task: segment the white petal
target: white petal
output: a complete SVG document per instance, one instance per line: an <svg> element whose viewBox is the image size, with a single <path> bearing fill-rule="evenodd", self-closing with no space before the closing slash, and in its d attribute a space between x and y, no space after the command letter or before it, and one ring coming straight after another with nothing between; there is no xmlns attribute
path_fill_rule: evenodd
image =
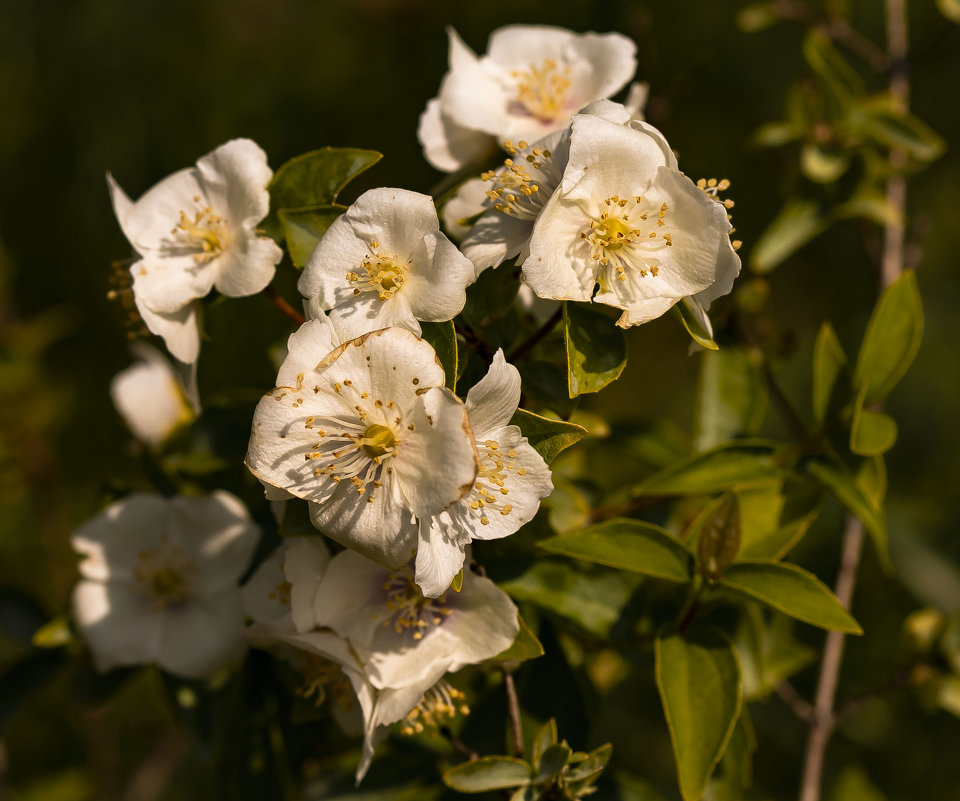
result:
<svg viewBox="0 0 960 801"><path fill-rule="evenodd" d="M435 517L419 523L419 536L415 566L415 580L425 597L434 598L441 596L449 589L452 581L464 566L466 537L459 541L456 537L451 537L438 525L431 524Z"/></svg>
<svg viewBox="0 0 960 801"><path fill-rule="evenodd" d="M260 534L259 527L254 523L242 500L223 490L217 490L208 496L176 496L170 501L171 515L170 541L181 548L196 565L197 573L195 584L200 594L216 594L227 588L236 586L238 579L248 566Z"/></svg>
<svg viewBox="0 0 960 801"><path fill-rule="evenodd" d="M436 170L449 173L455 172L481 160L485 153L492 150L495 144L495 138L488 133L478 131L459 125L450 117L442 112L442 106L439 97L430 100L420 118L417 131L418 139L423 147L425 158Z"/></svg>
<svg viewBox="0 0 960 801"><path fill-rule="evenodd" d="M177 224L181 211L191 212L198 206L193 198L205 196L203 185L198 171L193 168L187 168L172 174L155 185L129 207L116 192L119 188L114 181L110 183L116 211L124 210L123 219L119 220L124 233L137 251L144 255L158 248L169 239L171 228Z"/></svg>
<svg viewBox="0 0 960 801"><path fill-rule="evenodd" d="M334 326L325 315L309 320L287 339L287 355L280 367L277 378L277 385L295 387L302 381L305 374L315 369L318 363L341 343Z"/></svg>
<svg viewBox="0 0 960 801"><path fill-rule="evenodd" d="M363 193L343 214L359 238L365 242L378 241L383 252L408 260L424 237L433 232L439 231L439 220L431 196L398 188L376 188Z"/></svg>
<svg viewBox="0 0 960 801"><path fill-rule="evenodd" d="M645 82L635 82L630 85L627 97L623 105L630 114L632 119L639 120L643 120L645 108L649 97L649 84Z"/></svg>
<svg viewBox="0 0 960 801"><path fill-rule="evenodd" d="M168 350L176 359L186 364L194 364L199 356L200 334L196 303L192 303L178 311L168 314L156 313L146 306L135 296L137 310L149 330L163 339Z"/></svg>
<svg viewBox="0 0 960 801"><path fill-rule="evenodd" d="M133 594L131 585L122 582L105 584L92 581L80 581L73 590L73 612L75 621L90 649L98 670L105 671L113 667L149 663L157 660L163 631L163 613L152 611Z"/></svg>
<svg viewBox="0 0 960 801"><path fill-rule="evenodd" d="M385 605L386 595L382 585L389 577L389 571L382 566L352 551L343 551L332 558L316 592L314 610L317 626L328 628L362 648L372 648L375 638L389 613Z"/></svg>
<svg viewBox="0 0 960 801"><path fill-rule="evenodd" d="M330 310L329 319L344 340L360 337L371 332L387 328L401 328L419 336L421 329L416 317L406 300L408 293L404 292L382 301L373 292L365 292L341 301Z"/></svg>
<svg viewBox="0 0 960 801"><path fill-rule="evenodd" d="M507 594L490 580L465 571L461 592L450 595L454 611L441 628L447 636L456 640L455 660L448 669L453 672L467 665L476 664L499 654L511 645L519 630L517 609Z"/></svg>
<svg viewBox="0 0 960 801"><path fill-rule="evenodd" d="M461 241L471 229L465 222L483 213L486 209L484 202L487 198L487 184L481 179L475 178L466 181L460 186L456 194L445 203L441 211L441 215L445 229L450 236Z"/></svg>
<svg viewBox="0 0 960 801"><path fill-rule="evenodd" d="M444 321L450 320L462 310L466 300L465 288L474 282L475 272L473 263L457 249L455 245L437 230L426 235L417 246L412 258L410 274L400 291L417 320Z"/></svg>
<svg viewBox="0 0 960 801"><path fill-rule="evenodd" d="M273 174L267 163L266 153L251 139L236 139L227 142L197 161L197 167L210 199L223 200L214 207L221 209L235 227L239 227L243 222L258 223L267 215L269 208L269 195L267 188Z"/></svg>
<svg viewBox="0 0 960 801"><path fill-rule="evenodd" d="M243 627L243 608L239 589L230 588L218 594L194 598L180 606L166 610L164 630L157 661L160 666L173 674L191 678L203 678L236 661L241 657L246 645Z"/></svg>
<svg viewBox="0 0 960 801"><path fill-rule="evenodd" d="M303 537L289 542L283 562L284 573L291 586L290 593L290 613L296 630L302 633L315 627L314 608L318 586L325 573L331 557L329 551L319 537Z"/></svg>
<svg viewBox="0 0 960 801"><path fill-rule="evenodd" d="M492 211L482 215L462 242L463 253L473 264L478 276L485 269L498 266L507 260L518 255L529 242L533 229L533 221L519 219L496 211Z"/></svg>
<svg viewBox="0 0 960 801"><path fill-rule="evenodd" d="M590 301L596 279L596 268L590 256L590 248L579 236L589 225L589 219L578 204L566 202L558 191L548 202L535 224L530 242L530 254L522 264L524 281L538 297L559 300Z"/></svg>
<svg viewBox="0 0 960 801"><path fill-rule="evenodd" d="M279 263L283 256L283 251L272 239L255 235L251 232L238 231L230 245L229 250L216 259L217 269L217 277L214 285L218 292L229 297L239 297L252 295L261 291L272 282L275 272L275 265Z"/></svg>
<svg viewBox="0 0 960 801"><path fill-rule="evenodd" d="M360 272L363 260L371 255L370 242L358 236L345 212L334 221L317 244L298 281L298 290L303 297L316 300L321 309L329 309L353 295L354 286L344 276L355 271Z"/></svg>
<svg viewBox="0 0 960 801"><path fill-rule="evenodd" d="M285 588L286 578L283 569L283 563L286 550L286 542L273 551L271 555L260 564L241 589L244 613L255 622L272 623L280 620L290 613L289 595Z"/></svg>
<svg viewBox="0 0 960 801"><path fill-rule="evenodd" d="M693 296L697 303L701 305L705 311L709 309L713 301L722 296L729 294L732 289L734 281L740 272L741 266L740 258L729 242L729 235L726 246L721 244L716 271L716 279L711 286ZM706 327L710 329L708 321Z"/></svg>
<svg viewBox="0 0 960 801"><path fill-rule="evenodd" d="M468 393L465 404L474 435L479 440L490 438L495 431L507 425L519 406L521 391L521 381L519 372L514 366L507 363L502 349L498 349L486 374Z"/></svg>
<svg viewBox="0 0 960 801"><path fill-rule="evenodd" d="M173 314L194 300L205 297L212 289L217 276L218 262L222 256L208 262L198 263L191 253L172 255L159 255L155 253L147 253L142 260L132 265L133 289L138 306L145 306L158 314Z"/></svg>
<svg viewBox="0 0 960 801"><path fill-rule="evenodd" d="M405 433L393 461L394 472L398 486L413 513L419 518L428 518L442 511L463 496L471 487L478 468L478 459L465 407L451 391L443 387L434 387L425 392L406 419L414 428Z"/></svg>

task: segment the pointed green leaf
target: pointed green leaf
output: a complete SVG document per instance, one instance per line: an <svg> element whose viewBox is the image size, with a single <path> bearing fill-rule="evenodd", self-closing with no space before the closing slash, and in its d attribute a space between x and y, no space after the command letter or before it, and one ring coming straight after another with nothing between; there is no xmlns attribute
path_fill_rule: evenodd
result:
<svg viewBox="0 0 960 801"><path fill-rule="evenodd" d="M716 581L720 579L724 571L735 559L739 550L741 539L740 511L737 495L732 492L727 492L712 505L701 526L698 541L698 560L700 571L704 577L711 581Z"/></svg>
<svg viewBox="0 0 960 801"><path fill-rule="evenodd" d="M335 148L327 147L297 156L285 163L276 171L268 188L270 193L270 213L260 226L276 239L282 237L282 228L279 223L277 212L282 209L298 209L310 206L333 204L339 193L347 183L380 160L383 155L375 151L350 148Z"/></svg>
<svg viewBox="0 0 960 801"><path fill-rule="evenodd" d="M707 350L716 351L719 347L712 337L712 333L705 328L701 321L692 309L688 300L684 298L670 309L672 315L678 318L692 339L699 345Z"/></svg>
<svg viewBox="0 0 960 801"><path fill-rule="evenodd" d="M576 424L544 417L519 408L511 419L510 423L518 426L531 445L541 456L548 465L565 449L576 443L588 433L586 429Z"/></svg>
<svg viewBox="0 0 960 801"><path fill-rule="evenodd" d="M533 739L532 744L532 764L540 764L541 758L544 752L551 746L557 743L558 737L556 722L553 717L538 730Z"/></svg>
<svg viewBox="0 0 960 801"><path fill-rule="evenodd" d="M818 424L825 420L834 387L846 364L846 357L830 322L824 322L819 330L814 347L812 389L813 398L812 402L814 418Z"/></svg>
<svg viewBox="0 0 960 801"><path fill-rule="evenodd" d="M446 322L421 322L421 337L433 347L444 371L445 377L445 387L455 392L458 373L458 347L455 327L452 321Z"/></svg>
<svg viewBox="0 0 960 801"><path fill-rule="evenodd" d="M695 449L702 451L739 436L754 434L763 420L767 397L766 386L761 371L744 348L730 346L718 351L702 353L696 398L694 429Z"/></svg>
<svg viewBox="0 0 960 801"><path fill-rule="evenodd" d="M877 506L863 491L857 484L854 478L843 468L836 465L817 461L807 462L806 468L810 473L845 505L847 509L861 520L872 539L882 563L889 569L890 566L885 518L881 507Z"/></svg>
<svg viewBox="0 0 960 801"><path fill-rule="evenodd" d="M757 240L751 254L751 268L757 273L768 273L795 252L822 232L828 227L829 221L817 204L809 201L795 199L789 200Z"/></svg>
<svg viewBox="0 0 960 801"><path fill-rule="evenodd" d="M863 79L846 61L840 52L823 33L814 30L809 33L803 42L803 55L812 70L833 93L837 100L847 100L854 96L862 94L864 90Z"/></svg>
<svg viewBox="0 0 960 801"><path fill-rule="evenodd" d="M772 614L767 621L760 604L750 603L743 606L743 614L736 630L734 640L741 668L743 693L745 700L765 699L779 684L818 659L818 651L796 640L793 633L796 622L793 618L780 614Z"/></svg>
<svg viewBox="0 0 960 801"><path fill-rule="evenodd" d="M544 752L538 765L538 772L532 783L539 784L554 779L561 770L567 765L573 750L565 743L549 745Z"/></svg>
<svg viewBox="0 0 960 801"><path fill-rule="evenodd" d="M568 370L568 391L571 398L584 394L598 392L620 376L626 364L627 352L624 331L612 320L602 313L594 310L585 304L563 302L564 333Z"/></svg>
<svg viewBox="0 0 960 801"><path fill-rule="evenodd" d="M872 458L865 459L861 464L854 479L855 483L874 508L881 509L885 499L887 488L887 475L884 460L880 455Z"/></svg>
<svg viewBox="0 0 960 801"><path fill-rule="evenodd" d="M347 208L334 204L295 209L280 209L277 214L292 261L296 267L301 268L305 266L317 244L334 220L344 212Z"/></svg>
<svg viewBox="0 0 960 801"><path fill-rule="evenodd" d="M655 643L655 666L656 680L671 738L683 801L696 801L701 798L711 775L724 752L735 726L741 710L740 674L736 656L729 642L716 631L705 632L683 636L676 634L658 637Z"/></svg>
<svg viewBox="0 0 960 801"><path fill-rule="evenodd" d="M794 618L821 628L862 635L862 630L829 589L814 575L795 565L768 561L752 562L740 562L729 567L723 575L722 585L742 593Z"/></svg>
<svg viewBox="0 0 960 801"><path fill-rule="evenodd" d="M859 387L867 387L863 403L868 406L885 398L903 376L915 357L921 343L924 322L922 306L914 271L908 270L881 294L867 327L854 373L854 384Z"/></svg>
<svg viewBox="0 0 960 801"><path fill-rule="evenodd" d="M805 176L814 182L823 183L831 183L839 179L848 168L850 163L849 157L844 153L832 153L819 145L808 143L801 149L801 168Z"/></svg>
<svg viewBox="0 0 960 801"><path fill-rule="evenodd" d="M479 759L463 763L450 769L443 774L443 781L450 788L463 793L478 793L493 790L527 786L530 782L532 770L530 765L522 759L506 756L486 756Z"/></svg>
<svg viewBox="0 0 960 801"><path fill-rule="evenodd" d="M565 779L567 783L577 782L582 783L596 779L607 765L612 755L613 748L612 744L608 743L593 750L582 761L572 766L566 775Z"/></svg>
<svg viewBox="0 0 960 801"><path fill-rule="evenodd" d="M538 543L539 547L550 552L676 582L686 582L691 579L692 555L684 546L667 532L654 525L630 519L616 519L603 522L586 529L543 540Z"/></svg>
<svg viewBox="0 0 960 801"><path fill-rule="evenodd" d="M772 445L761 441L742 440L725 443L704 453L696 454L671 465L662 471L649 478L633 490L633 496L661 495L711 494L733 488L760 486L774 482L780 478L780 470L774 462L774 453Z"/></svg>
<svg viewBox="0 0 960 801"><path fill-rule="evenodd" d="M917 117L902 110L889 98L879 98L860 105L855 119L859 122L859 130L865 133L876 141L890 148L905 151L909 157L921 162L931 162L938 158L945 150L946 144L942 138Z"/></svg>

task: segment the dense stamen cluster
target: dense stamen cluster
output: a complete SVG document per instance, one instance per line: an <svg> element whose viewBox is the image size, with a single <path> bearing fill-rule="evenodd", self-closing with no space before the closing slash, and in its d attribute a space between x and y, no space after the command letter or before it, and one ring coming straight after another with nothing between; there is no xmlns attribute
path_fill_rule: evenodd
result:
<svg viewBox="0 0 960 801"><path fill-rule="evenodd" d="M519 455L513 448L502 451L498 442L491 439L477 443L481 463L481 467L471 491L465 500L482 525L489 525L488 514L496 512L504 516L509 515L513 509L512 505L506 502L506 496L510 493L505 483L510 471L515 471L518 476L526 475L526 469L512 461Z"/></svg>
<svg viewBox="0 0 960 801"><path fill-rule="evenodd" d="M423 639L425 629L442 624L444 618L451 614L451 609L446 606L445 595L435 598L425 598L414 580L414 576L408 568L392 572L382 587L386 594L386 606L390 613L384 622L384 626L391 626L396 633L401 634L410 631L414 640Z"/></svg>
<svg viewBox="0 0 960 801"><path fill-rule="evenodd" d="M425 732L436 734L459 714L466 715L471 711L464 702L466 694L442 680L426 692L417 706L409 712L401 724L401 733L408 736Z"/></svg>
<svg viewBox="0 0 960 801"><path fill-rule="evenodd" d="M511 157L506 159L503 167L485 172L481 176L482 180L493 185L486 193L495 210L520 219L533 220L537 217L559 177L550 161L552 154L550 150L531 145L522 140L515 144L508 140L503 145ZM536 177L528 171L528 166L539 173ZM546 191L542 184L546 181L549 187Z"/></svg>
<svg viewBox="0 0 960 801"><path fill-rule="evenodd" d="M196 264L206 264L225 250L229 243L229 230L227 220L213 212L212 207L199 205L203 199L197 195L193 199L198 207L191 218L184 210L180 211L178 224L170 231L177 245L196 251L192 256Z"/></svg>
<svg viewBox="0 0 960 801"><path fill-rule="evenodd" d="M409 267L395 256L387 255L379 251L380 245L375 239L369 243L374 254L365 257L361 265L363 273L354 271L346 274L346 280L355 284L354 291L355 295L365 291L373 291L377 293L378 299L382 302L392 298L401 288L405 280Z"/></svg>
<svg viewBox="0 0 960 801"><path fill-rule="evenodd" d="M669 206L665 201L658 207L646 204L640 194L630 198L622 198L614 194L603 201L599 215L590 221L588 229L580 233L580 239L588 242L591 247L591 258L602 266L614 266L618 280L626 281L626 268L631 267L643 278L649 276L656 277L660 269L657 260L648 254L673 245L672 233L661 231L666 225Z"/></svg>
<svg viewBox="0 0 960 801"><path fill-rule="evenodd" d="M533 65L527 70L515 70L510 74L517 82L516 93L516 102L525 108L529 114L545 122L552 122L564 108L571 85L570 75L571 71L569 66L560 69L557 63L551 59L545 59L539 66Z"/></svg>
<svg viewBox="0 0 960 801"><path fill-rule="evenodd" d="M142 337L147 337L149 332L136 306L136 300L133 289L133 277L130 271L130 260L120 260L112 263L112 271L108 279L109 288L106 299L119 301L125 315L123 322L127 338L131 340Z"/></svg>
<svg viewBox="0 0 960 801"><path fill-rule="evenodd" d="M156 548L141 551L138 555L138 560L133 572L134 581L132 587L134 593L150 602L153 610L157 611L183 603L194 596L193 580L197 571L196 566L181 548L164 543Z"/></svg>

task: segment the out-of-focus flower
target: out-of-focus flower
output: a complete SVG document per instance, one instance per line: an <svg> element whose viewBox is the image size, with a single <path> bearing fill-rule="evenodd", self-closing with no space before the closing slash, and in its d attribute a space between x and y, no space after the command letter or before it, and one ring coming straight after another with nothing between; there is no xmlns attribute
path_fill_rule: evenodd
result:
<svg viewBox="0 0 960 801"><path fill-rule="evenodd" d="M273 241L257 233L256 227L269 210L268 184L272 176L264 151L249 138L229 141L197 161L196 167L174 172L133 203L109 174L108 181L115 212L122 230L140 257L131 267L134 296L138 310L149 330L162 337L171 353L183 363L196 361L199 350L199 330L195 302L213 289L232 297L251 295L264 289L270 282L283 252Z"/></svg>
<svg viewBox="0 0 960 801"><path fill-rule="evenodd" d="M576 115L572 127L569 159L561 184L537 218L530 243L530 254L523 263L524 280L538 296L557 300L598 301L624 310L617 324L626 327L657 318L682 299L693 296L706 302L729 291L741 265L728 237L731 227L725 205L700 189L677 169L676 160L659 131L642 122L618 124L594 115Z"/></svg>
<svg viewBox="0 0 960 801"><path fill-rule="evenodd" d="M367 191L330 226L316 247L299 280L298 287L305 299L328 311L343 339L357 337L373 330L396 326L420 333L419 321L448 321L461 311L465 302L465 287L474 281L474 267L439 229L439 221L432 199L428 196L400 189L379 188Z"/></svg>
<svg viewBox="0 0 960 801"><path fill-rule="evenodd" d="M497 539L513 534L536 514L541 499L549 495L553 488L550 471L542 458L510 420L520 404L521 380L518 370L506 362L502 350L497 350L487 375L468 392L466 406L480 456L481 468L469 493L447 510L421 523L416 562L417 582L427 597L439 596L444 593L463 566L466 546L474 539Z"/></svg>
<svg viewBox="0 0 960 801"><path fill-rule="evenodd" d="M196 415L196 392L191 393L194 397L193 403L188 397L188 390L181 378L160 352L143 342L135 342L132 348L140 360L116 375L110 383L110 394L116 408L135 437L154 448L160 448L174 432L193 421Z"/></svg>
<svg viewBox="0 0 960 801"><path fill-rule="evenodd" d="M418 531L417 518L428 518L443 511L470 491L478 470L478 458L464 404L443 385L444 373L431 346L407 330L396 328L381 330L347 342L328 353L325 342L315 345L312 333L319 321L313 321L301 340L290 339L290 352L278 376L279 386L266 395L256 408L246 462L272 499L295 496L309 500L312 523L330 537L393 569L406 564L416 551Z"/></svg>
<svg viewBox="0 0 960 801"><path fill-rule="evenodd" d="M438 97L430 101L420 120L418 135L428 161L441 171L454 172L478 157L495 141L520 140L535 142L551 132L568 127L571 115L593 100L608 98L626 85L637 69L635 43L619 34L576 33L554 27L517 25L500 28L490 36L487 54L478 58L451 28L448 32L450 41L449 70L443 80Z"/></svg>
<svg viewBox="0 0 960 801"><path fill-rule="evenodd" d="M99 669L153 662L173 674L191 678L206 677L240 657L244 647L242 602L237 580L245 570L257 542L258 530L241 501L227 492L218 491L209 496L178 496L169 499L141 492L116 502L79 528L71 537L72 547L84 557L78 566L82 577L73 592L73 614Z"/></svg>

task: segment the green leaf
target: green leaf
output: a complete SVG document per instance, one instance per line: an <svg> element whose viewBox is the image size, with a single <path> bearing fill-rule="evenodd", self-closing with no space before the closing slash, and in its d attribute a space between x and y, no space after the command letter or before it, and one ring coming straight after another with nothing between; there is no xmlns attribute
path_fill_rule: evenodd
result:
<svg viewBox="0 0 960 801"><path fill-rule="evenodd" d="M934 161L943 153L946 147L944 140L917 117L898 108L891 98L886 97L872 100L859 106L855 114L855 118L858 129L881 144L893 149L899 149L906 152L908 156L917 161L927 163Z"/></svg>
<svg viewBox="0 0 960 801"><path fill-rule="evenodd" d="M814 72L833 93L837 100L844 101L864 92L863 82L858 73L848 64L839 51L824 34L812 30L803 41L803 54L808 64Z"/></svg>
<svg viewBox="0 0 960 801"><path fill-rule="evenodd" d="M463 793L477 793L492 790L512 788L529 785L532 771L531 766L523 760L507 756L486 756L479 759L463 763L450 769L443 774L443 781L450 788Z"/></svg>
<svg viewBox="0 0 960 801"><path fill-rule="evenodd" d="M903 376L914 359L921 343L924 323L922 306L914 271L908 270L881 294L868 324L854 373L854 384L859 388L866 387L863 404L871 405L885 398Z"/></svg>
<svg viewBox="0 0 960 801"><path fill-rule="evenodd" d="M608 763L613 751L613 745L608 743L598 747L589 753L585 759L570 768L565 777L566 783L585 783L593 780L600 775Z"/></svg>
<svg viewBox="0 0 960 801"><path fill-rule="evenodd" d="M742 535L739 559L781 559L805 534L819 514L821 503L820 491L801 493L791 490L792 505L801 507L788 510L791 515L785 522L781 520L787 499L779 485L775 487L740 491Z"/></svg>
<svg viewBox="0 0 960 801"><path fill-rule="evenodd" d="M765 699L779 684L818 659L818 651L797 641L793 635L795 621L786 615L773 614L767 622L759 604L749 603L744 606L742 616L735 633L734 641L740 662L744 700Z"/></svg>
<svg viewBox="0 0 960 801"><path fill-rule="evenodd" d="M750 787L752 780L752 757L757 748L756 736L752 727L746 705L742 706L741 713L721 760L722 776L713 778L708 788L707 797L713 800L729 799L738 801L744 797L744 791Z"/></svg>
<svg viewBox="0 0 960 801"><path fill-rule="evenodd" d="M455 592L459 592L462 590L463 576L463 569L461 569L453 579L449 588Z"/></svg>
<svg viewBox="0 0 960 801"><path fill-rule="evenodd" d="M849 157L842 153L830 153L818 145L808 143L801 149L801 168L805 176L814 182L823 183L832 183L839 179L848 168L850 163Z"/></svg>
<svg viewBox="0 0 960 801"><path fill-rule="evenodd" d="M445 387L455 392L458 373L458 347L455 327L453 321L446 322L421 322L421 337L433 347L444 371L445 377Z"/></svg>
<svg viewBox="0 0 960 801"><path fill-rule="evenodd" d="M886 801L886 796L873 784L864 770L857 766L847 766L842 771L832 786L830 792L827 796L827 801Z"/></svg>
<svg viewBox="0 0 960 801"><path fill-rule="evenodd" d="M551 718L538 730L533 739L532 744L532 764L540 764L542 754L551 746L557 743L558 737L556 722L554 718Z"/></svg>
<svg viewBox="0 0 960 801"><path fill-rule="evenodd" d="M379 161L383 155L375 151L350 148L335 148L327 147L297 156L285 163L276 171L268 188L270 193L270 213L261 225L274 238L282 238L282 229L277 215L280 209L300 209L305 207L333 204L342 188L358 175Z"/></svg>
<svg viewBox="0 0 960 801"><path fill-rule="evenodd" d="M334 220L345 211L346 207L335 204L329 204L296 209L280 209L277 214L292 262L299 269L305 266L317 244Z"/></svg>
<svg viewBox="0 0 960 801"><path fill-rule="evenodd" d="M897 436L897 424L888 414L866 408L862 404L862 398L866 395L867 387L863 386L854 412L849 445L852 452L862 456L880 456L888 450L895 444Z"/></svg>
<svg viewBox="0 0 960 801"><path fill-rule="evenodd" d="M518 662L541 657L544 653L543 646L522 618L518 614L519 630L513 642L507 649L488 661L495 663L512 661Z"/></svg>
<svg viewBox="0 0 960 801"><path fill-rule="evenodd" d="M568 391L571 398L584 394L598 392L620 376L626 364L627 355L626 340L623 330L604 314L593 310L585 304L563 302L564 333L568 370Z"/></svg>
<svg viewBox="0 0 960 801"><path fill-rule="evenodd" d="M814 418L818 424L825 420L835 385L846 364L846 357L832 326L829 322L823 322L816 338L814 349L812 385L812 403Z"/></svg>
<svg viewBox="0 0 960 801"><path fill-rule="evenodd" d="M737 495L732 492L727 492L711 505L701 525L698 543L698 560L700 571L704 577L711 581L719 580L728 566L732 564L739 550L741 538L740 510Z"/></svg>
<svg viewBox="0 0 960 801"><path fill-rule="evenodd" d="M522 361L518 366L521 375L523 391L530 404L568 418L578 405L579 400L569 398L566 364L561 365L558 361L534 361Z"/></svg>
<svg viewBox="0 0 960 801"><path fill-rule="evenodd" d="M576 623L584 629L603 637L608 636L611 628L642 579L634 574L586 564L544 558L536 561L521 576L505 581L499 582L499 586L517 600L527 601Z"/></svg>
<svg viewBox="0 0 960 801"><path fill-rule="evenodd" d="M762 441L741 440L723 444L703 453L693 455L674 464L647 479L632 491L633 496L711 494L733 488L760 486L777 481L781 473L774 461L774 453L771 445Z"/></svg>
<svg viewBox="0 0 960 801"><path fill-rule="evenodd" d="M718 351L719 347L712 337L712 333L705 328L698 317L692 310L689 301L685 298L671 307L671 314L678 318L692 339L699 345L708 350Z"/></svg>
<svg viewBox="0 0 960 801"><path fill-rule="evenodd" d="M777 22L778 18L774 13L769 2L761 2L746 6L739 10L736 16L736 25L743 31L747 33L755 33L763 30Z"/></svg>
<svg viewBox="0 0 960 801"><path fill-rule="evenodd" d="M691 579L692 555L684 546L667 532L654 525L631 519L616 519L603 522L586 529L543 540L538 543L539 547L550 552L676 582L686 582Z"/></svg>
<svg viewBox="0 0 960 801"><path fill-rule="evenodd" d="M559 453L576 443L588 433L586 429L576 424L544 417L519 408L513 416L510 423L518 426L531 445L541 456L548 465L554 460Z"/></svg>
<svg viewBox="0 0 960 801"><path fill-rule="evenodd" d="M729 567L723 576L722 585L746 595L794 618L821 628L862 635L862 630L829 589L814 575L795 565L768 561L752 562L740 562Z"/></svg>
<svg viewBox="0 0 960 801"><path fill-rule="evenodd" d="M550 745L543 753L539 763L537 776L533 779L533 783L539 784L554 779L561 770L567 765L573 750L565 743Z"/></svg>
<svg viewBox="0 0 960 801"><path fill-rule="evenodd" d="M549 510L549 523L559 533L580 529L589 523L592 509L588 499L576 485L555 472L552 477L554 487L552 492L541 504Z"/></svg>
<svg viewBox="0 0 960 801"><path fill-rule="evenodd" d="M857 471L854 482L874 508L882 509L887 489L887 475L884 460L880 455L875 457L864 459Z"/></svg>
<svg viewBox="0 0 960 801"><path fill-rule="evenodd" d="M64 614L56 617L36 630L32 637L32 644L39 648L58 648L69 644L74 641L74 634L71 629L69 620Z"/></svg>
<svg viewBox="0 0 960 801"><path fill-rule="evenodd" d="M768 273L795 252L825 230L829 224L829 220L822 212L818 204L800 199L793 199L788 201L757 240L751 254L751 268L757 273Z"/></svg>
<svg viewBox="0 0 960 801"><path fill-rule="evenodd" d="M847 509L861 520L872 539L882 563L889 570L891 566L887 543L887 535L885 519L882 509L866 496L846 469L836 465L815 461L811 461L805 466L810 473L845 505Z"/></svg>
<svg viewBox="0 0 960 801"><path fill-rule="evenodd" d="M495 320L503 317L512 306L520 286L520 269L508 263L492 269L484 270L473 284L467 287L465 307L461 313L464 320L473 328L483 328Z"/></svg>
<svg viewBox="0 0 960 801"><path fill-rule="evenodd" d="M949 20L955 23L960 23L960 0L936 0L936 5L941 14Z"/></svg>
<svg viewBox="0 0 960 801"><path fill-rule="evenodd" d="M741 708L740 672L735 653L724 637L715 631L706 631L696 635L682 636L678 634L658 637L655 642L656 680L671 738L683 801L696 801L701 798L711 774L722 756L736 724Z"/></svg>
<svg viewBox="0 0 960 801"><path fill-rule="evenodd" d="M753 434L762 423L767 399L766 386L760 370L744 348L731 346L715 352L704 352L701 356L701 363L695 403L694 437L695 449L702 451L739 436Z"/></svg>

